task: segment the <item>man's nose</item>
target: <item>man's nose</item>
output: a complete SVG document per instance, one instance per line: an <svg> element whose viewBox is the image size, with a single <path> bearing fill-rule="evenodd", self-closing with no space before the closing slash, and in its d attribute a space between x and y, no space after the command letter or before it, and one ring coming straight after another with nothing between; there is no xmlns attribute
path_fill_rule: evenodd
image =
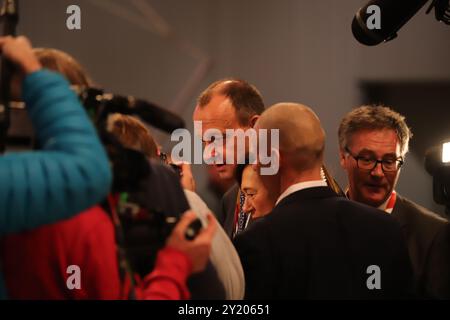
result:
<svg viewBox="0 0 450 320"><path fill-rule="evenodd" d="M211 142L207 142L205 143L205 147L209 148L209 152L205 152L206 154L205 160L210 160L216 157L217 156L217 152L215 147L214 146Z"/></svg>
<svg viewBox="0 0 450 320"><path fill-rule="evenodd" d="M216 148L214 147L211 148L211 153L210 154L212 158L213 156L213 158L217 156L218 153L217 152Z"/></svg>
<svg viewBox="0 0 450 320"><path fill-rule="evenodd" d="M382 167L382 163L378 162L375 167L371 172L371 175L375 177L382 177L384 176L384 172Z"/></svg>

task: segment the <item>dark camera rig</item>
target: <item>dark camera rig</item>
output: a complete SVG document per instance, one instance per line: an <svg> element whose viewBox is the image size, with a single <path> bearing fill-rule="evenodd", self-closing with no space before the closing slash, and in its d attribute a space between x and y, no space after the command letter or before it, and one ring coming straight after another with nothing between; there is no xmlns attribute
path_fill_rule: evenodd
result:
<svg viewBox="0 0 450 320"><path fill-rule="evenodd" d="M142 99L138 99L132 96L129 96L107 93L102 89L90 87L86 87L72 86L72 89L78 94L83 105L96 122L98 124L106 121L109 114L116 113L138 116L148 124L165 132L170 133L179 128L185 128L185 123L183 119L177 115L153 103Z"/></svg>
<svg viewBox="0 0 450 320"><path fill-rule="evenodd" d="M118 199L114 204L109 201L103 204L104 208L111 213L116 229L117 243L124 256L121 260L129 263L129 268L140 275L145 276L153 269L157 253L165 244L166 239L170 234L182 214L190 208L180 184L179 176L173 168L161 162L149 161L144 154L121 145L115 137L107 131L107 119L110 114L117 113L128 115L137 115L148 124L168 132L184 126L184 121L176 115L151 103L132 97L106 93L102 89L73 87L91 118L95 124L112 164L113 172L113 180L112 193ZM202 227L201 221L197 218L188 227L185 234L186 238L190 240L194 239Z"/></svg>
<svg viewBox="0 0 450 320"><path fill-rule="evenodd" d="M448 216L450 216L450 159L448 159L450 151L450 142L448 142L431 148L426 152L425 161L425 167L427 171L433 178L433 197L435 202L445 206L445 211Z"/></svg>

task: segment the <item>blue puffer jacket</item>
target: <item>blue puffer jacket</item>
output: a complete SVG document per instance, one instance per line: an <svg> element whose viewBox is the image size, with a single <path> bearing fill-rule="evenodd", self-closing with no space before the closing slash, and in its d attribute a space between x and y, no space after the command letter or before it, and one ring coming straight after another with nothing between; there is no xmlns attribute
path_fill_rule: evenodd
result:
<svg viewBox="0 0 450 320"><path fill-rule="evenodd" d="M42 147L40 151L5 155L0 157L0 236L5 234L33 228L67 218L88 208L101 201L109 191L112 178L107 156L86 113L75 94L71 91L67 82L61 75L44 70L27 75L23 83L23 97L36 133ZM0 298L5 297L4 287L0 272Z"/></svg>

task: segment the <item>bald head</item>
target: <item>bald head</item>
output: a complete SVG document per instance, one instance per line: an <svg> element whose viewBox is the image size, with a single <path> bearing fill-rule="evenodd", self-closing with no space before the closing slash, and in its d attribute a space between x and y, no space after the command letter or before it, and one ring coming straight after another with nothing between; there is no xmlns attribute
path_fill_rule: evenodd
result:
<svg viewBox="0 0 450 320"><path fill-rule="evenodd" d="M283 153L285 158L289 161L293 168L301 170L309 169L322 165L325 137L324 131L316 114L308 107L304 105L293 103L280 103L272 106L263 113L256 124L256 129L279 129L279 143L280 153Z"/></svg>

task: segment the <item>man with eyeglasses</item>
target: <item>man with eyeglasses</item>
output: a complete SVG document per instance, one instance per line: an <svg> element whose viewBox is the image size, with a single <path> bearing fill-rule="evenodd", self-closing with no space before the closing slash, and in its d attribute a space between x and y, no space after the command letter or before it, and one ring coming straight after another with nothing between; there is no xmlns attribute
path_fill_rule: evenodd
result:
<svg viewBox="0 0 450 320"><path fill-rule="evenodd" d="M384 106L361 106L348 113L342 120L339 127L340 163L347 173L349 185L346 194L349 199L380 209L393 216L401 225L407 244L415 276L416 288L419 297L450 299L450 228L447 220L396 193L395 188L408 148L409 140L412 135L402 115Z"/></svg>

